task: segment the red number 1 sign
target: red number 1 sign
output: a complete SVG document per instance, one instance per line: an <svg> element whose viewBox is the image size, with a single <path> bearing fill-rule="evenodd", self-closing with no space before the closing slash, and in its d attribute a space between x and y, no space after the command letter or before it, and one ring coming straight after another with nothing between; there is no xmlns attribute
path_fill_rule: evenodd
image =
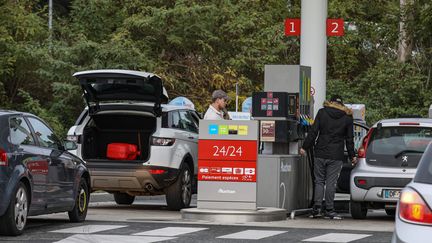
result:
<svg viewBox="0 0 432 243"><path fill-rule="evenodd" d="M286 19L285 22L285 35L288 36L300 36L301 32L301 20L299 19Z"/></svg>
<svg viewBox="0 0 432 243"><path fill-rule="evenodd" d="M344 34L344 23L343 19L327 19L327 36L343 36Z"/></svg>

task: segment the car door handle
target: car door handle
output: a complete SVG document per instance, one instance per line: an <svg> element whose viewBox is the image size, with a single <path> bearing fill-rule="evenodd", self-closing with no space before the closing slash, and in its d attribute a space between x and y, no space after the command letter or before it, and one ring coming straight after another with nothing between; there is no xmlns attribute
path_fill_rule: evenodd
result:
<svg viewBox="0 0 432 243"><path fill-rule="evenodd" d="M190 139L194 139L195 138L191 136L187 137Z"/></svg>

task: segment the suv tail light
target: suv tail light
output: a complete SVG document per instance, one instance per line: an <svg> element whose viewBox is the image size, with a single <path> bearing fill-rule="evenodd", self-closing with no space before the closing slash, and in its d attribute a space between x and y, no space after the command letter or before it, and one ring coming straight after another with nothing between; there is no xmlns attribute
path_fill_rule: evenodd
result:
<svg viewBox="0 0 432 243"><path fill-rule="evenodd" d="M8 159L6 151L5 151L2 149L0 149L0 166L8 166Z"/></svg>
<svg viewBox="0 0 432 243"><path fill-rule="evenodd" d="M368 147L372 132L373 132L373 128L371 128L368 132L366 136L365 136L363 140L362 145L358 150L358 158L365 158L366 156L367 147Z"/></svg>
<svg viewBox="0 0 432 243"><path fill-rule="evenodd" d="M174 144L175 140L174 138L166 138L156 137L152 137L151 144L151 145L158 146L170 146Z"/></svg>
<svg viewBox="0 0 432 243"><path fill-rule="evenodd" d="M402 220L408 221L412 223L432 225L432 212L431 210L419 194L413 189L407 188L402 192L401 197L399 203L399 215Z"/></svg>
<svg viewBox="0 0 432 243"><path fill-rule="evenodd" d="M361 185L366 185L367 183L368 182L364 179L358 179L358 184Z"/></svg>

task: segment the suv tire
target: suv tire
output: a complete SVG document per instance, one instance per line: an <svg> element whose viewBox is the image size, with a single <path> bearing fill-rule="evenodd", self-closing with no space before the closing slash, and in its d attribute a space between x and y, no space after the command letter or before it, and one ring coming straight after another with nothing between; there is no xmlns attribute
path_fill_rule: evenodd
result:
<svg viewBox="0 0 432 243"><path fill-rule="evenodd" d="M75 200L75 204L74 208L70 211L69 210L68 214L70 221L75 223L78 222L82 222L85 220L87 213L90 196L89 193L89 189L86 182L85 178L81 178L76 199Z"/></svg>
<svg viewBox="0 0 432 243"><path fill-rule="evenodd" d="M350 203L350 211L352 218L357 219L365 219L368 211L367 204L363 202L356 202L351 200Z"/></svg>
<svg viewBox="0 0 432 243"><path fill-rule="evenodd" d="M166 197L167 205L170 210L178 210L189 207L191 202L192 194L192 173L187 163L183 163L181 167L179 175L175 183L174 183L166 189Z"/></svg>
<svg viewBox="0 0 432 243"><path fill-rule="evenodd" d="M29 194L26 187L23 182L19 182L16 189L14 191L10 200L9 205L4 215L0 216L0 235L16 236L22 234L26 225L27 218L29 206ZM17 205L19 207L17 215L15 208Z"/></svg>
<svg viewBox="0 0 432 243"><path fill-rule="evenodd" d="M114 195L115 202L119 205L130 205L134 202L135 198L135 196L132 196L126 193L115 192Z"/></svg>

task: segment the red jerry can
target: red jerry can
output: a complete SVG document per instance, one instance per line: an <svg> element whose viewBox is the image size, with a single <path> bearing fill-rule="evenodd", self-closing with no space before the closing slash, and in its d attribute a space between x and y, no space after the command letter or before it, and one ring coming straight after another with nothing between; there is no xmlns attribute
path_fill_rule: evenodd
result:
<svg viewBox="0 0 432 243"><path fill-rule="evenodd" d="M140 151L138 151L138 149L137 145L125 143L110 143L112 144L108 144L107 151L107 158L117 160L135 160L140 153Z"/></svg>

